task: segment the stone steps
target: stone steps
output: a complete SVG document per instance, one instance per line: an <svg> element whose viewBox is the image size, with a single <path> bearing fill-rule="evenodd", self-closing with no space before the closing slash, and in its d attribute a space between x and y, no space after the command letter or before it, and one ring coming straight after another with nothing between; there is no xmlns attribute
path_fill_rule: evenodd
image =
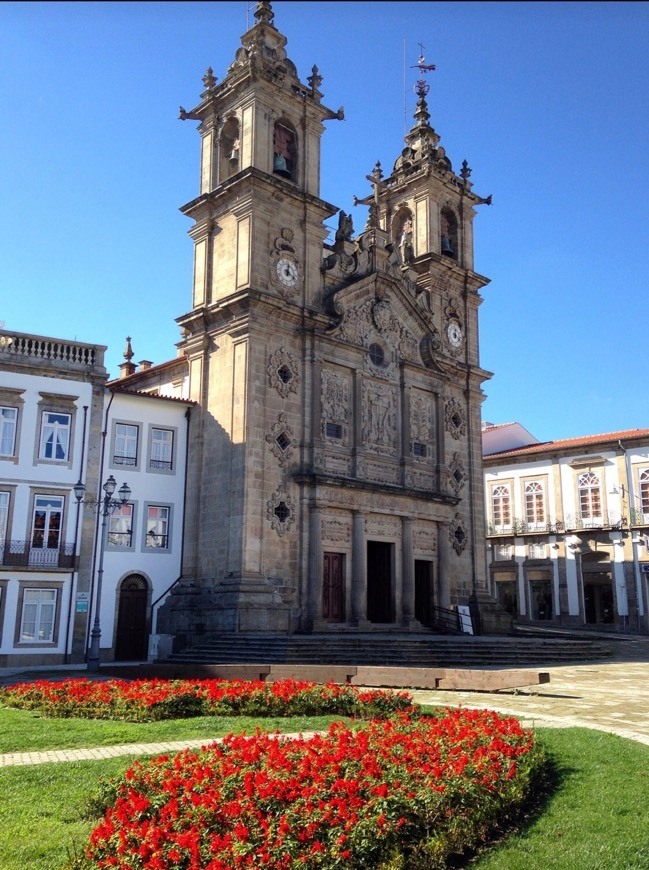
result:
<svg viewBox="0 0 649 870"><path fill-rule="evenodd" d="M242 634L213 636L192 647L174 654L165 661L175 664L209 664L284 663L427 667L518 667L576 663L609 658L613 651L612 646L601 640L562 638L475 637L421 636L370 633L353 635L328 634L283 636Z"/></svg>

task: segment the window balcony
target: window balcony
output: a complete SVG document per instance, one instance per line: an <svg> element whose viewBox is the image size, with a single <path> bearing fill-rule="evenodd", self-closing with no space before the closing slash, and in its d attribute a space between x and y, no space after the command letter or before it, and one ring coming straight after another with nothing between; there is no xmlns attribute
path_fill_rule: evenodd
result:
<svg viewBox="0 0 649 870"><path fill-rule="evenodd" d="M601 513L591 516L581 514L565 515L565 529L571 531L613 529L614 530L623 528L628 526L628 518L620 516L619 512L610 512L602 511Z"/></svg>
<svg viewBox="0 0 649 870"><path fill-rule="evenodd" d="M564 524L560 521L549 521L544 523L536 522L529 522L526 520L516 518L505 524L499 524L489 523L487 529L487 535L500 537L521 535L528 534L563 534L565 531Z"/></svg>
<svg viewBox="0 0 649 870"><path fill-rule="evenodd" d="M1 564L6 567L15 568L60 569L72 570L75 563L74 545L70 543L65 543L56 548L44 547L32 547L31 541L19 540L0 541L0 550Z"/></svg>

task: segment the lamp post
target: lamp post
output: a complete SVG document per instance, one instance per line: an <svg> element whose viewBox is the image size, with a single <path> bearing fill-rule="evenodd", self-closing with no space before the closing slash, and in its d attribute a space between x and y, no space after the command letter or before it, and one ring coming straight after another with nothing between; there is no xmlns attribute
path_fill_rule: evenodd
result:
<svg viewBox="0 0 649 870"><path fill-rule="evenodd" d="M113 499L117 483L111 474L103 486L104 496L98 499L85 497L86 486L80 481L73 487L77 503L86 505L101 515L102 519L101 526L95 612L87 664L87 668L89 672L97 673L100 668L100 639L101 635L100 616L104 553L106 541L107 518L118 508L128 503L131 495L131 490L125 482L118 491L118 499Z"/></svg>

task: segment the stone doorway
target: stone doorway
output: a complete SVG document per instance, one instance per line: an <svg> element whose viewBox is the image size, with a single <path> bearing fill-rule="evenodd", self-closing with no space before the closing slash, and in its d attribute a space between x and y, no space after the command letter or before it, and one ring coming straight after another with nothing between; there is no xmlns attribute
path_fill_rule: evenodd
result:
<svg viewBox="0 0 649 870"><path fill-rule="evenodd" d="M367 541L367 617L370 622L379 623L390 623L394 621L393 597L393 544L377 541Z"/></svg>

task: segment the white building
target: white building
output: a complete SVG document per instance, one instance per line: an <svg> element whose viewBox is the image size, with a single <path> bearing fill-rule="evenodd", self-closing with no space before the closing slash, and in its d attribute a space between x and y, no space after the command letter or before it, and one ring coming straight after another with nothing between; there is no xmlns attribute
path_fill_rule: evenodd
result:
<svg viewBox="0 0 649 870"><path fill-rule="evenodd" d="M170 364L150 369L159 382L139 392L129 388L135 366L128 362L123 366L123 377L108 384L103 362L105 347L2 330L0 340L0 666L83 662L95 618L99 576L101 572L101 659L144 659L158 604L181 572L185 471L190 402L174 396L174 377L165 383L160 371L171 372L176 368ZM111 476L131 489L129 502L106 515L105 544L102 561L102 512L91 503L103 497L102 484ZM85 485L84 501L79 505L73 490L78 481Z"/></svg>
<svg viewBox="0 0 649 870"><path fill-rule="evenodd" d="M649 573L649 429L640 429L541 443L517 424L499 426L483 425L483 437L487 517L488 567L494 593L500 602L519 622L592 627L625 631L648 631L647 606L647 580Z"/></svg>

